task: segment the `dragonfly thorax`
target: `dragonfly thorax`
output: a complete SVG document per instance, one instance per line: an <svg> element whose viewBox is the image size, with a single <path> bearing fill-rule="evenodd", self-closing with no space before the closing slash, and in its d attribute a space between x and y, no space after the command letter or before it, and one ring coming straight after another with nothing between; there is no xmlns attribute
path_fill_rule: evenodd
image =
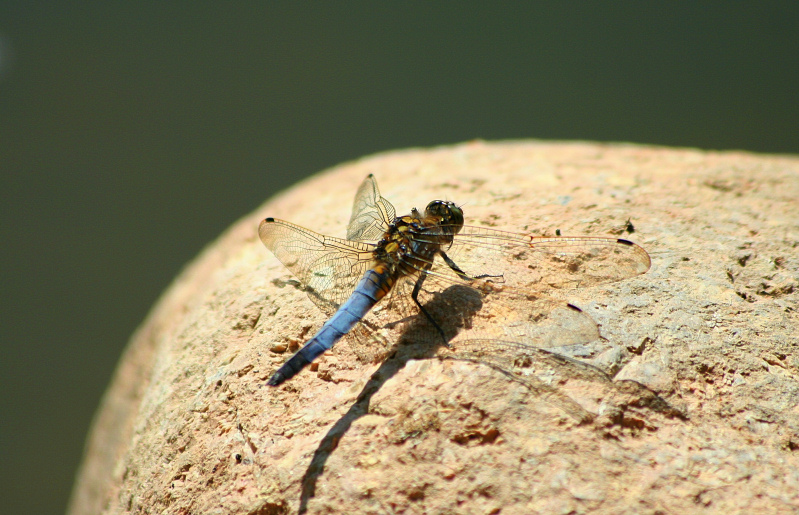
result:
<svg viewBox="0 0 799 515"><path fill-rule="evenodd" d="M389 226L382 239L377 243L374 253L375 261L386 267L391 273L400 275L412 273L416 270L426 269L443 246L447 246L452 243L454 235L458 233L463 226L463 214L461 209L451 202L445 201L432 201L426 208L424 214L414 208L409 215L396 217Z"/></svg>

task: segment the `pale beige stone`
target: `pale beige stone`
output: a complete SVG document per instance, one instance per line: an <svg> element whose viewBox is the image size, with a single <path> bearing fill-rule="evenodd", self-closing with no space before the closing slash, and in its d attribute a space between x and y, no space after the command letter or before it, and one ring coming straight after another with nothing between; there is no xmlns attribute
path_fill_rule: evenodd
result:
<svg viewBox="0 0 799 515"><path fill-rule="evenodd" d="M478 141L450 147L392 152L346 164L297 184L234 225L182 272L134 334L95 419L69 513L280 514L306 509L311 513L797 513L799 503L799 159L795 157L608 144L529 142L485 143ZM462 203L469 223L543 234L620 234L629 218L636 232L623 236L642 244L651 254L653 266L645 276L573 294L570 298L597 320L611 348L593 362L626 381L611 383L586 377L540 396L484 365L459 361L409 360L401 352L381 363L362 363L344 342L279 389L265 386L265 380L325 319L291 281L291 276L256 237L259 219L277 216L326 234L344 236L353 194L366 174L375 173L382 192L402 214L437 197ZM558 395L573 401L576 413L568 413ZM582 421L574 416L582 410L591 416Z"/></svg>

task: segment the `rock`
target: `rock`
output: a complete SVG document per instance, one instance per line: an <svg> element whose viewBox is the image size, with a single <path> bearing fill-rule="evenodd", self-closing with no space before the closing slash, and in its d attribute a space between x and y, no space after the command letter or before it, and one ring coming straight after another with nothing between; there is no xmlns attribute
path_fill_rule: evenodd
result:
<svg viewBox="0 0 799 515"><path fill-rule="evenodd" d="M284 192L229 229L176 279L132 338L96 416L69 510L72 515L121 512L230 514L337 513L735 512L796 512L799 508L799 291L799 158L610 144L477 141L451 147L386 153L337 167ZM599 322L607 349L595 355L574 353L574 360L542 354L536 366L560 365L526 382L479 363L421 358L403 347L375 363L342 341L317 364L276 389L265 385L266 379L325 319L282 265L263 246L256 235L259 219L273 215L328 235L344 236L354 191L368 173L375 173L383 195L403 213L439 197L463 204L468 223L534 234L618 235L638 242L650 252L653 267L646 275L592 289L571 291L567 298Z"/></svg>

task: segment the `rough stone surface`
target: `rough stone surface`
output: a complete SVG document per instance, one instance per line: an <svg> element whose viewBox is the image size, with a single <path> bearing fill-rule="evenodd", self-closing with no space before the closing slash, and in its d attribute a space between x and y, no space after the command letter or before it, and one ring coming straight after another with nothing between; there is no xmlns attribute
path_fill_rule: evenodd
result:
<svg viewBox="0 0 799 515"><path fill-rule="evenodd" d="M386 153L337 167L289 189L235 225L188 266L161 299L131 341L97 415L71 503L70 513L282 514L306 510L310 513L797 513L799 503L799 158L623 145L526 142L486 143L478 141L451 147ZM259 219L277 216L328 235L343 236L354 192L367 173L375 173L383 195L402 213L440 197L463 204L468 223L536 234L624 235L647 248L653 260L647 275L589 290L576 290L567 297L598 321L610 350L590 361L613 377L577 373L550 386L592 416L582 419L493 369L473 362L410 358L400 350L381 362L363 362L345 341L321 358L317 366L275 389L264 381L325 319L256 237Z"/></svg>

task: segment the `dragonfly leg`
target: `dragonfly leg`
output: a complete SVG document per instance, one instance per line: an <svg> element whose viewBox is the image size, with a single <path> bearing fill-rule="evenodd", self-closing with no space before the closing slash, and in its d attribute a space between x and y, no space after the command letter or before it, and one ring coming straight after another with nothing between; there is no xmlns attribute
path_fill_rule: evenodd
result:
<svg viewBox="0 0 799 515"><path fill-rule="evenodd" d="M441 337L443 342L446 347L450 346L445 335L443 330L421 303L418 301L418 295L427 276L427 272L423 271L420 275L414 286L411 296L421 312L423 313L428 320L435 328Z"/></svg>
<svg viewBox="0 0 799 515"><path fill-rule="evenodd" d="M442 258L451 269L463 280L470 281L478 279L493 278L503 278L503 275L499 275L483 274L475 276L471 276L465 273L444 251L439 251L439 253Z"/></svg>

